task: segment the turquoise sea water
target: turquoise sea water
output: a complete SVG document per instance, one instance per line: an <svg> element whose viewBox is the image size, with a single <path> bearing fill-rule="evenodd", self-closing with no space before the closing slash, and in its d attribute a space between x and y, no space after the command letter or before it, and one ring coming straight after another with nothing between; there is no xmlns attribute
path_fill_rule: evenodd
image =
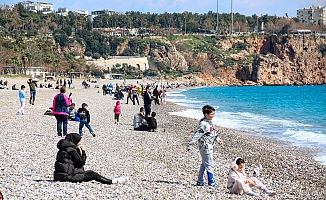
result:
<svg viewBox="0 0 326 200"><path fill-rule="evenodd" d="M214 124L224 127L240 130L245 130L253 133L288 141L292 141L293 145L323 148L323 150L315 159L321 161L326 164L326 86L257 86L235 87L209 87L194 89L177 90L168 93L168 100L177 104L184 105L190 109L172 114L188 117L197 118L202 118L201 108L208 103L216 108L216 114L213 120Z"/></svg>

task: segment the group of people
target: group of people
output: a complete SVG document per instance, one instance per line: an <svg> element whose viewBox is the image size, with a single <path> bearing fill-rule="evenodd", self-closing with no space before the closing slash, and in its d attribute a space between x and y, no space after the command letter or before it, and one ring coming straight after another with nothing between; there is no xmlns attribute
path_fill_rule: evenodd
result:
<svg viewBox="0 0 326 200"><path fill-rule="evenodd" d="M90 115L88 110L88 106L86 103L82 103L82 106L76 111L74 102L73 104L72 101L71 96L71 92L69 96L65 95L66 91L66 87L62 86L60 89L60 93L54 96L52 107L52 112L55 117L57 121L57 133L59 137L66 136L68 133L67 129L68 127L68 120L74 120L78 119L79 123L79 132L80 136L83 136L83 132L82 130L84 126L86 126L94 138L96 136L90 124Z"/></svg>
<svg viewBox="0 0 326 200"><path fill-rule="evenodd" d="M71 94L67 97L66 93L66 86L61 86L59 94L55 95L52 106L52 112L56 119L57 123L57 132L58 136L65 136L65 138L60 140L57 145L58 149L57 158L55 164L54 181L60 181L79 182L95 180L105 184L127 183L129 179L128 177L123 177L112 179L108 179L91 170L85 172L83 167L86 161L86 146L82 144L81 139L83 135L82 129L84 125L88 128L91 134L96 137L90 125L90 115L87 103L83 103L80 109L76 110L75 103L72 103ZM194 133L188 143L187 150L191 150L191 146L197 142L202 161L200 166L196 186L205 186L204 179L206 171L208 182L208 186L215 187L221 187L216 184L214 173L214 162L213 155L215 142L223 146L223 142L219 137L212 122L215 114L215 108L209 105L205 105L202 110L204 116L200 121ZM258 179L262 167L255 168L254 173L255 177L247 177L245 170L245 159L238 157L232 161L228 177L227 187L230 193L239 194L247 194L253 196L259 196L258 193L253 192L252 188L255 187L262 190L267 195L272 196L276 194L274 191L270 190ZM139 113L135 114L133 120L134 130L141 131L158 131L156 116L156 112L151 112L151 102L157 100L155 89L158 90L156 85L152 96L151 91L152 86L147 85L143 93L144 107L140 108ZM79 134L75 133L68 134L68 120L79 121ZM19 98L21 103L21 107L18 113L24 114L24 106L26 99L25 87L23 84L19 92ZM119 118L122 112L120 100L117 100L113 110L114 114L115 123L119 125ZM36 90L36 83L30 79L28 82L31 92L30 103L34 105ZM139 88L135 91L139 92Z"/></svg>

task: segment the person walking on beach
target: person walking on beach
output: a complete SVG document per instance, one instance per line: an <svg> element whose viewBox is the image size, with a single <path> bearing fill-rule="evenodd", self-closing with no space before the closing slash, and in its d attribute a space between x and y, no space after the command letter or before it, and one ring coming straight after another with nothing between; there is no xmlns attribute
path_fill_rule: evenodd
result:
<svg viewBox="0 0 326 200"><path fill-rule="evenodd" d="M144 107L141 107L140 110L140 112L134 115L133 126L134 126L134 130L143 131L147 131L148 129L146 118L144 115L145 115L145 111Z"/></svg>
<svg viewBox="0 0 326 200"><path fill-rule="evenodd" d="M30 88L30 98L29 103L33 105L34 105L36 94L36 88L37 86L35 81L32 80L34 79L29 79L28 82L28 84Z"/></svg>
<svg viewBox="0 0 326 200"><path fill-rule="evenodd" d="M66 87L64 86L63 85L60 89L60 93L55 96L53 100L52 108L52 112L55 117L57 121L57 133L59 137L65 136L67 135L68 119L69 114L68 110L68 106L69 108L71 102L69 98L65 95L66 91Z"/></svg>
<svg viewBox="0 0 326 200"><path fill-rule="evenodd" d="M155 100L155 106L156 104L160 105L159 100L159 95L160 97L158 89L158 85L156 85L155 89L153 91L153 95L155 98L154 102Z"/></svg>
<svg viewBox="0 0 326 200"><path fill-rule="evenodd" d="M107 84L103 84L102 88L103 92L103 95L106 95L107 93Z"/></svg>
<svg viewBox="0 0 326 200"><path fill-rule="evenodd" d="M245 162L243 158L239 157L238 157L234 159L231 164L231 168L229 172L228 179L227 187L229 190L231 194L247 194L251 196L259 196L259 194L258 193L254 193L251 188L255 187L264 191L264 194L269 196L273 196L277 193L268 189L267 188L264 184L255 177L247 178L245 171ZM262 168L257 168L259 169L255 169L255 174L259 174L261 169Z"/></svg>
<svg viewBox="0 0 326 200"><path fill-rule="evenodd" d="M137 102L138 106L139 104L138 92L135 86L132 90L132 94L133 104L134 106L137 100Z"/></svg>
<svg viewBox="0 0 326 200"><path fill-rule="evenodd" d="M189 142L187 146L187 150L189 151L194 143L198 141L199 150L202 160L199 171L197 182L196 186L204 186L204 176L205 170L207 173L208 181L208 185L214 187L221 187L216 184L214 176L214 167L213 152L214 142L217 141L221 146L224 142L219 138L217 133L212 122L215 114L215 109L209 105L205 105L202 109L204 116L200 121L195 132Z"/></svg>
<svg viewBox="0 0 326 200"><path fill-rule="evenodd" d="M114 111L113 109L114 113L115 124L119 125L119 117L121 113L121 108L120 101L119 99L116 103L116 106L114 106Z"/></svg>
<svg viewBox="0 0 326 200"><path fill-rule="evenodd" d="M162 95L161 93L162 99L162 105L165 105L166 103L167 96L166 91L167 90L163 90Z"/></svg>
<svg viewBox="0 0 326 200"><path fill-rule="evenodd" d="M152 98L150 94L150 89L151 91L149 84L147 87L146 85L146 90L144 94L143 100L144 100L145 116L145 117L149 117L151 112L151 106Z"/></svg>
<svg viewBox="0 0 326 200"><path fill-rule="evenodd" d="M85 125L88 129L94 138L96 135L94 133L92 128L90 124L89 125L90 121L90 116L89 112L87 108L88 108L88 105L86 103L82 103L82 107L78 109L77 114L78 112L78 116L80 120L79 128L79 132L80 136L83 136L83 134L82 130L84 126Z"/></svg>
<svg viewBox="0 0 326 200"><path fill-rule="evenodd" d="M113 84L111 82L108 86L109 95L111 96L112 94L113 88Z"/></svg>
<svg viewBox="0 0 326 200"><path fill-rule="evenodd" d="M26 94L24 90L25 89L25 85L21 85L21 91L20 89L18 93L19 97L20 103L21 106L17 114L18 115L24 115L24 109L26 101Z"/></svg>
<svg viewBox="0 0 326 200"><path fill-rule="evenodd" d="M124 184L128 182L129 178L127 177L123 177L112 179L112 180L104 177L97 173L91 170L84 171L84 166L86 162L86 145L83 145L81 141L81 136L76 133L69 133L65 138L60 140L57 144L59 150L56 157L54 176L54 181L69 182L77 183L78 182L86 182L94 180L104 184Z"/></svg>

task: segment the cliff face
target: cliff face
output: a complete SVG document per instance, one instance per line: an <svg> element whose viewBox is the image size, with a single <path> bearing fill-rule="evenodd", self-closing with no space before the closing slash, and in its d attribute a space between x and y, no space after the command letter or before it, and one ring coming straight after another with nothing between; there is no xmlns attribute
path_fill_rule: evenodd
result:
<svg viewBox="0 0 326 200"><path fill-rule="evenodd" d="M189 51L184 51L180 53L173 48L169 49L159 48L154 51L154 56L164 62L171 65L172 68L177 69L180 67L187 69L193 65L205 72L193 81L198 82L202 82L215 85L291 85L314 84L326 84L326 56L321 49L322 45L326 44L325 37L310 35L291 35L280 37L275 36L241 39L235 39L231 38L218 41L217 46L224 50L232 50L236 44L248 45L240 51L228 55L224 54L220 55L221 59L216 58L216 56L206 53L196 53ZM223 59L234 61L234 65L228 66L224 65Z"/></svg>

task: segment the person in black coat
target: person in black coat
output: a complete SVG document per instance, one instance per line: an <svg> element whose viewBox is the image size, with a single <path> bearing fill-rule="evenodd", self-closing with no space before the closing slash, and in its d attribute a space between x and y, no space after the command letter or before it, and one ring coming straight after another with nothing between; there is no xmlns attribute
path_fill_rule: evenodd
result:
<svg viewBox="0 0 326 200"><path fill-rule="evenodd" d="M112 180L108 179L93 171L92 170L84 171L84 167L86 160L86 146L81 143L81 136L76 133L69 133L65 138L60 140L57 145L59 150L57 154L55 165L54 177L54 181L71 182L84 182L95 180L104 184L118 184L116 183L123 184L129 181L129 177L124 177L116 178Z"/></svg>
<svg viewBox="0 0 326 200"><path fill-rule="evenodd" d="M149 117L151 113L151 106L152 98L150 94L150 89L151 91L149 84L147 87L146 85L146 90L143 97L144 103L145 113L145 117Z"/></svg>
<svg viewBox="0 0 326 200"><path fill-rule="evenodd" d="M156 102L154 103L160 105L159 100L159 95L160 97L159 92L157 88L158 88L157 84L155 88L153 91L153 95L155 98L154 102Z"/></svg>

